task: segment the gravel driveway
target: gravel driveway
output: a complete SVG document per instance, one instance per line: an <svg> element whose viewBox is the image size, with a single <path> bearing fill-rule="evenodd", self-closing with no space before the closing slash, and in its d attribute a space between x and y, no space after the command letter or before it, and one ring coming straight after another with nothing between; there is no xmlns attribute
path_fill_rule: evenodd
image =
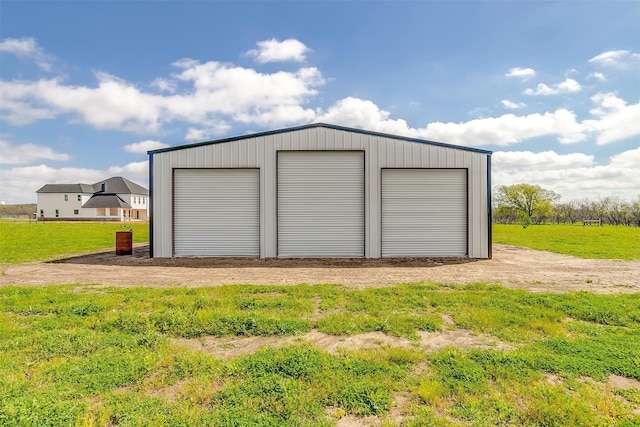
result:
<svg viewBox="0 0 640 427"><path fill-rule="evenodd" d="M4 274L0 276L0 285L95 284L110 286L217 286L227 284L275 284L286 285L302 283L314 284L327 283L341 284L351 288L382 287L405 282L429 281L461 284L476 282L498 283L507 287L527 289L536 292L561 292L583 290L601 293L628 293L640 291L640 261L592 260L494 243L492 260L470 260L461 258L343 259L269 259L243 258L178 258L170 259L150 258L148 245L136 245L133 256L118 256L112 251L80 256L50 262L3 266Z"/></svg>

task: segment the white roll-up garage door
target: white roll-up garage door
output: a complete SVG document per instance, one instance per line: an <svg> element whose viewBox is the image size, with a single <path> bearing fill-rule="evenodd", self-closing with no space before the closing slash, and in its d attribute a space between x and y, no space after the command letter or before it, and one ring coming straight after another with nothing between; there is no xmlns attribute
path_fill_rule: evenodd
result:
<svg viewBox="0 0 640 427"><path fill-rule="evenodd" d="M382 169L382 257L413 256L467 256L467 174L465 169Z"/></svg>
<svg viewBox="0 0 640 427"><path fill-rule="evenodd" d="M174 256L259 256L259 169L175 169L174 175Z"/></svg>
<svg viewBox="0 0 640 427"><path fill-rule="evenodd" d="M278 221L278 257L364 257L364 152L337 151L323 152L309 151L311 152L278 152Z"/></svg>

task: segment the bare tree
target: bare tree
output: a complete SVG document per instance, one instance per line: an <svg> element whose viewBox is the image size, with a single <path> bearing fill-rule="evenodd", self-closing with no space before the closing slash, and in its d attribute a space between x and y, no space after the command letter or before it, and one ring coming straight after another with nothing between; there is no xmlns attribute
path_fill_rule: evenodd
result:
<svg viewBox="0 0 640 427"><path fill-rule="evenodd" d="M558 203L554 204L555 218L556 223L560 223L565 224L568 222L572 224L576 222L578 217L578 213L577 202L573 201Z"/></svg>
<svg viewBox="0 0 640 427"><path fill-rule="evenodd" d="M640 194L638 194L637 198L634 200L629 204L630 208L630 213L631 219L633 224L640 227Z"/></svg>

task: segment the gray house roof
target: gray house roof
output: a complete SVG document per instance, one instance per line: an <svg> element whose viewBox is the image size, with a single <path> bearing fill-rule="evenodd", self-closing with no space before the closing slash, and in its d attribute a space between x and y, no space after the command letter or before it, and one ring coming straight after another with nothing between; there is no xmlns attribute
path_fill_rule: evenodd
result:
<svg viewBox="0 0 640 427"><path fill-rule="evenodd" d="M96 193L81 207L86 208L113 208L117 207L124 208L130 208L131 206L116 194Z"/></svg>
<svg viewBox="0 0 640 427"><path fill-rule="evenodd" d="M100 192L118 194L127 194L148 195L148 190L145 188L123 177L113 177L106 180L93 184L94 192ZM104 183L104 189L102 187Z"/></svg>
<svg viewBox="0 0 640 427"><path fill-rule="evenodd" d="M94 184L47 184L40 188L36 193L72 193L93 194L98 193L125 194L148 195L147 189L123 177L112 177L105 180L100 181Z"/></svg>
<svg viewBox="0 0 640 427"><path fill-rule="evenodd" d="M90 194L95 192L93 186L88 184L46 184L38 190L37 189L36 193L77 193Z"/></svg>

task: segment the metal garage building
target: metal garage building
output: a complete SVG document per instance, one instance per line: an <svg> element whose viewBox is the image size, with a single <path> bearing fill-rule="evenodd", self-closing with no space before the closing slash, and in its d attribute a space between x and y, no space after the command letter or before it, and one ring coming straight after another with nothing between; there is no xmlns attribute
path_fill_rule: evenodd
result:
<svg viewBox="0 0 640 427"><path fill-rule="evenodd" d="M313 124L286 129L150 151L151 241L151 257L193 256L316 257L396 257L449 256L479 258L491 258L490 151L469 148L325 124Z"/></svg>

